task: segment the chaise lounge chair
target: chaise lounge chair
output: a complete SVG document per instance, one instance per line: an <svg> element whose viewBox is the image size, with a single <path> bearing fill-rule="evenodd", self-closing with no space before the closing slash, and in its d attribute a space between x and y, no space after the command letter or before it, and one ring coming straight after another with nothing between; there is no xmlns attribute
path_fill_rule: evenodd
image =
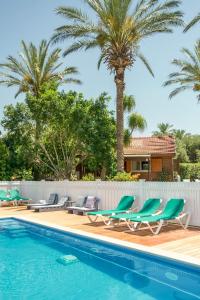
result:
<svg viewBox="0 0 200 300"><path fill-rule="evenodd" d="M25 197L21 196L21 195L17 189L12 189L14 190L10 190L7 192L11 195L10 196L8 201L13 201L17 204L23 204L27 203L32 199Z"/></svg>
<svg viewBox="0 0 200 300"><path fill-rule="evenodd" d="M20 203L26 203L32 199L26 198L20 195L19 191L16 189L12 189L14 190L6 190L8 191L1 190L0 193L0 201L11 202L16 205Z"/></svg>
<svg viewBox="0 0 200 300"><path fill-rule="evenodd" d="M82 198L82 204L81 206L79 201L78 205L78 207L76 202L76 205L72 207L68 207L67 209L69 213L80 214L84 214L88 212L93 212L98 210L98 205L99 199L97 197L93 196L86 196L88 197L84 197L84 201ZM80 200L81 202L81 199Z"/></svg>
<svg viewBox="0 0 200 300"><path fill-rule="evenodd" d="M129 222L130 218L135 218L149 216L158 213L158 210L162 201L161 199L157 198L149 198L149 199L145 201L142 208L137 212L130 212L126 214L126 213L110 216L110 218L113 224L113 221L118 221L118 225L121 222L125 222L129 228Z"/></svg>
<svg viewBox="0 0 200 300"><path fill-rule="evenodd" d="M103 210L95 212L90 212L86 214L91 222L97 222L95 221L99 218L107 225L109 225L111 223L111 219L107 220L106 217L110 217L108 216L124 213L128 213L131 208L135 198L134 196L123 196L115 209L111 210ZM91 217L94 216L94 219Z"/></svg>
<svg viewBox="0 0 200 300"><path fill-rule="evenodd" d="M52 211L63 210L65 209L67 205L67 201L71 200L70 199L69 196L63 196L65 197L61 197L57 204L49 204L41 206L35 206L34 208L35 212L48 211Z"/></svg>
<svg viewBox="0 0 200 300"><path fill-rule="evenodd" d="M51 205L59 203L58 202L58 194L56 193L51 193L48 200L39 200L39 202L38 203L34 203L27 205L27 208L28 210L33 209L36 207L47 205Z"/></svg>
<svg viewBox="0 0 200 300"><path fill-rule="evenodd" d="M185 199L170 199L161 213L157 215L152 216L140 217L136 217L130 218L129 223L129 227L132 231L136 230L138 225L140 225L145 224L150 230L155 235L159 233L161 229L165 222L172 221L178 221L183 228L185 229L188 227L190 218L190 214L188 213L184 213L183 211L185 203ZM157 223L157 225L155 226L149 225L153 223ZM185 219L185 224L183 223L183 219Z"/></svg>

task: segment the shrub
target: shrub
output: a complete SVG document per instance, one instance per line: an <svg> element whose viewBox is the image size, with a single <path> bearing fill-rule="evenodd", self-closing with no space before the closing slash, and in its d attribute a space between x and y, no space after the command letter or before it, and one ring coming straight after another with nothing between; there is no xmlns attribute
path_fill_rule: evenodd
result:
<svg viewBox="0 0 200 300"><path fill-rule="evenodd" d="M113 181L138 181L140 174L137 174L133 175L130 173L122 172L118 172L115 176L110 179Z"/></svg>
<svg viewBox="0 0 200 300"><path fill-rule="evenodd" d="M173 180L172 176L168 170L163 170L163 171L159 173L157 180L158 181L165 182L169 182L173 181Z"/></svg>
<svg viewBox="0 0 200 300"><path fill-rule="evenodd" d="M181 163L180 166L180 173L181 179L189 179L191 180L200 179L200 163Z"/></svg>
<svg viewBox="0 0 200 300"><path fill-rule="evenodd" d="M95 178L93 174L91 173L89 173L87 174L82 177L82 181L95 181Z"/></svg>

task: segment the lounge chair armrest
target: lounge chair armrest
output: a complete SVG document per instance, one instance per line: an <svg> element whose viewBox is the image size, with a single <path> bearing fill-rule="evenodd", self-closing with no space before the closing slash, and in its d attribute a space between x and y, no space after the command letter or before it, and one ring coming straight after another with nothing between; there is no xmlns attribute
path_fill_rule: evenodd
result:
<svg viewBox="0 0 200 300"><path fill-rule="evenodd" d="M190 215L188 214L190 213L183 212L181 213L180 214L177 218L176 216L176 219L180 219L185 217Z"/></svg>
<svg viewBox="0 0 200 300"><path fill-rule="evenodd" d="M134 207L134 208L129 209L126 213L136 212L138 209L138 207Z"/></svg>
<svg viewBox="0 0 200 300"><path fill-rule="evenodd" d="M158 210L157 212L152 215L154 216L158 215L162 213L162 210Z"/></svg>

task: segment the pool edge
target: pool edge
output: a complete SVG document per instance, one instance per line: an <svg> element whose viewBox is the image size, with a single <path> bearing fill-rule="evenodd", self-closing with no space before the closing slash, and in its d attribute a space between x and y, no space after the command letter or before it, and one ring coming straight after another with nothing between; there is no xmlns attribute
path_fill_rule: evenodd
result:
<svg viewBox="0 0 200 300"><path fill-rule="evenodd" d="M71 229L73 228L58 225L44 221L37 220L33 218L29 218L22 216L10 215L6 215L8 216L1 216L0 219L7 219L12 218L21 221L29 222L38 225L40 225L48 227L52 229L60 230L61 231L79 235L90 238L96 240L102 241L107 243L120 246L125 247L129 249L136 250L147 254L159 256L164 258L167 259L173 260L180 263L188 264L195 267L200 267L200 259L178 253L173 252L148 246L141 245L134 243L130 242L122 241L118 239L104 236L97 234L87 232L82 230L76 229Z"/></svg>

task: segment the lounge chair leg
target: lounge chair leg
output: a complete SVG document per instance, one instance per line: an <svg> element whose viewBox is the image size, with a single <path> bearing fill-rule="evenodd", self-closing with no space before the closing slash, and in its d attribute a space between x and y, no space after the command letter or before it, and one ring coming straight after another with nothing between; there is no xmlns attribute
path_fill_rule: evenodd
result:
<svg viewBox="0 0 200 300"><path fill-rule="evenodd" d="M177 219L179 223L182 227L183 229L187 229L187 228L189 225L190 218L190 214L189 213L185 213L183 214L179 217ZM185 225L182 220L184 219L185 217Z"/></svg>
<svg viewBox="0 0 200 300"><path fill-rule="evenodd" d="M93 220L92 217L89 215L87 215L87 216L91 223L96 222L96 220L97 220L99 216L95 216L95 218Z"/></svg>
<svg viewBox="0 0 200 300"><path fill-rule="evenodd" d="M153 234L155 235L159 234L160 231L163 225L164 221L165 220L160 220L159 224L158 222L158 227L156 227L156 230L152 230L154 229L150 226L149 222L144 222L148 227Z"/></svg>

